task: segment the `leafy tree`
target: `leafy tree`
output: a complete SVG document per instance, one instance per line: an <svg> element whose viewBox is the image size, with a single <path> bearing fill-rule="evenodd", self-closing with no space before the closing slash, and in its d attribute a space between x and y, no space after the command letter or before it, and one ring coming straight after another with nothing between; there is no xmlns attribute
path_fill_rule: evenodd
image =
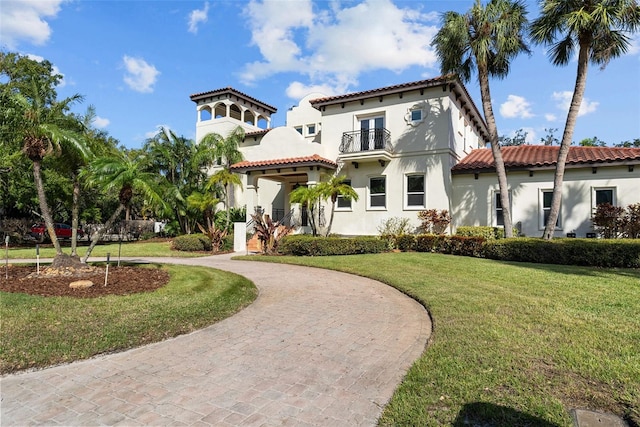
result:
<svg viewBox="0 0 640 427"><path fill-rule="evenodd" d="M559 129L555 128L545 128L546 135L539 140L545 145L550 146L555 144L559 144L559 139L555 136L555 132Z"/></svg>
<svg viewBox="0 0 640 427"><path fill-rule="evenodd" d="M244 129L238 125L226 138L216 133L209 133L203 137L200 143L212 147L213 152L217 159L221 169L214 173L214 177L217 173L219 176L212 181L210 179L209 184L216 183L223 185L224 189L225 205L227 212L227 229L230 225L230 210L233 203L233 191L234 185L241 185L240 179L236 176L237 179L233 178L230 166L245 159L238 147L244 139L245 133Z"/></svg>
<svg viewBox="0 0 640 427"><path fill-rule="evenodd" d="M211 190L220 186L224 189L225 204L226 212L226 223L225 228L229 229L230 225L231 212L230 199L230 190L234 185L241 186L242 182L238 175L230 171L230 169L223 168L214 173L210 178L205 189Z"/></svg>
<svg viewBox="0 0 640 427"><path fill-rule="evenodd" d="M579 146L588 147L606 147L607 145L605 141L599 140L597 136L593 136L595 137L582 139L578 144Z"/></svg>
<svg viewBox="0 0 640 427"><path fill-rule="evenodd" d="M633 140L622 141L621 143L615 145L616 147L625 148L640 148L640 138L636 138Z"/></svg>
<svg viewBox="0 0 640 427"><path fill-rule="evenodd" d="M511 60L522 52L530 52L524 41L524 33L527 27L526 10L524 4L518 1L500 0L490 0L485 7L477 0L470 10L464 15L451 11L444 13L444 25L437 33L432 43L441 62L441 72L446 73L457 73L463 81L468 82L474 69L477 71L484 113L496 169L504 213L504 228L506 237L512 237L512 223L508 193L507 177L498 139L498 133L492 106L489 81L489 77L505 78L508 74Z"/></svg>
<svg viewBox="0 0 640 427"><path fill-rule="evenodd" d="M562 188L566 161L572 140L576 122L585 91L589 63L606 67L610 60L619 56L626 52L630 44L629 34L634 33L640 24L640 7L636 0L545 0L542 4L541 14L531 25L531 36L535 43L550 46L549 54L552 62L555 66L567 65L577 50L578 55L576 81L570 107L568 113L556 165L553 194L548 218L543 235L544 239L552 239L560 207L562 195Z"/></svg>
<svg viewBox="0 0 640 427"><path fill-rule="evenodd" d="M335 207L339 196L343 197L344 199L358 201L358 195L351 185L345 183L346 176L332 176L329 181L323 182L318 185L318 190L323 200L330 199L331 203L331 209L330 220L326 232L326 236L329 236L331 230L334 217Z"/></svg>
<svg viewBox="0 0 640 427"><path fill-rule="evenodd" d="M145 171L146 159L143 155L138 153L131 155L121 150L112 155L99 157L92 161L89 166L83 173L87 185L100 187L104 193L118 192L119 206L103 226L96 231L91 238L91 243L83 260L85 264L93 249L105 231L109 229L121 213L130 205L135 193L141 193L150 204L160 206L164 205L155 173Z"/></svg>
<svg viewBox="0 0 640 427"><path fill-rule="evenodd" d="M529 133L522 129L518 129L513 137L503 136L498 137L500 146L515 146L526 145L526 138Z"/></svg>
<svg viewBox="0 0 640 427"><path fill-rule="evenodd" d="M164 190L165 199L170 205L173 217L178 221L181 231L188 234L194 229L197 216L201 215L200 211L191 207L187 202L189 195L195 192L203 194L207 176L207 170L214 165L216 157L212 146L205 141L197 144L192 140L175 134L171 129L161 128L155 136L147 141L143 149L148 157L148 171L154 171L164 177L167 185Z"/></svg>

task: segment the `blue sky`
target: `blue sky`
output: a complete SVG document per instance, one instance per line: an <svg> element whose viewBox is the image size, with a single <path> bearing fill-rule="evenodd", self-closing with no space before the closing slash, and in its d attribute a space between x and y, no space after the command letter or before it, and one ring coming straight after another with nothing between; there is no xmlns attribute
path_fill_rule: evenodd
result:
<svg viewBox="0 0 640 427"><path fill-rule="evenodd" d="M466 12L474 1L353 0L345 1L279 0L223 1L73 1L64 0L22 1L0 0L0 49L50 60L65 79L58 95L82 94L86 99L75 110L82 114L88 105L95 105L97 116L94 126L104 129L127 147L137 148L161 126L168 126L178 134L191 138L195 136L196 107L188 95L230 86L278 108L271 124L284 125L287 109L309 92L321 92L330 95L359 91L435 77L440 74L438 61L429 43L439 27L441 13L450 10ZM512 135L520 127L528 132L528 141L538 144L546 129L555 128L560 139L575 78L576 61L562 68L552 66L541 46L532 46L532 56L522 56L513 61L511 74L504 80L491 80L493 103L500 135ZM591 65L584 99L573 140L596 136L610 145L640 137L640 37L636 34L628 54L611 62L604 71ZM466 87L481 110L478 86L473 79ZM538 15L537 2L527 2L530 20Z"/></svg>

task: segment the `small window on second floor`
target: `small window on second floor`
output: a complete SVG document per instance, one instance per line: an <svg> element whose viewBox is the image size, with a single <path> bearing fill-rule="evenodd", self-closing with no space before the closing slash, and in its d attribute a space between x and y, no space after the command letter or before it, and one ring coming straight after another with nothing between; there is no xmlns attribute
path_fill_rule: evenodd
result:
<svg viewBox="0 0 640 427"><path fill-rule="evenodd" d="M316 128L315 124L310 124L312 125L307 125L307 135L315 135L316 133Z"/></svg>
<svg viewBox="0 0 640 427"><path fill-rule="evenodd" d="M303 133L303 129L300 125L299 127L295 127L295 129L301 136Z"/></svg>
<svg viewBox="0 0 640 427"><path fill-rule="evenodd" d="M411 121L421 121L422 119L422 110L420 109L415 109L411 111Z"/></svg>

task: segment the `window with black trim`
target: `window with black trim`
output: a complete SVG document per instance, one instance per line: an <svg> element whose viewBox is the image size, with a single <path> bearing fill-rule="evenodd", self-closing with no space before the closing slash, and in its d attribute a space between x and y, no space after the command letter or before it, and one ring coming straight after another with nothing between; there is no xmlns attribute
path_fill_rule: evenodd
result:
<svg viewBox="0 0 640 427"><path fill-rule="evenodd" d="M370 203L370 207L375 208L382 208L386 207L386 177L371 177L369 183Z"/></svg>
<svg viewBox="0 0 640 427"><path fill-rule="evenodd" d="M540 229L545 229L551 209L552 200L553 194L553 190L540 190L540 204L541 208L540 219L541 220ZM559 212L555 227L560 229L561 220L560 222L561 216Z"/></svg>

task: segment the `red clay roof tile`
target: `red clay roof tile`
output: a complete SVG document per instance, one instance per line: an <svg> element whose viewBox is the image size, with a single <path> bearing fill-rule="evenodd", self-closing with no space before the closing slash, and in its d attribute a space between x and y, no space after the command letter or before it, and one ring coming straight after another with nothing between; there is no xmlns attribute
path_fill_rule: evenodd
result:
<svg viewBox="0 0 640 427"><path fill-rule="evenodd" d="M232 165L231 170L237 170L258 169L263 168L286 167L303 166L321 164L335 169L338 165L332 161L315 154L311 156L287 158L262 160L256 161L243 161Z"/></svg>
<svg viewBox="0 0 640 427"><path fill-rule="evenodd" d="M542 146L522 145L524 146L502 147L501 150L506 169L522 169L538 167L555 167L560 146ZM594 147L570 147L566 163L568 165L598 164L631 161L640 161L640 148ZM493 156L490 149L476 149L451 169L453 173L460 173L489 170L495 170Z"/></svg>

